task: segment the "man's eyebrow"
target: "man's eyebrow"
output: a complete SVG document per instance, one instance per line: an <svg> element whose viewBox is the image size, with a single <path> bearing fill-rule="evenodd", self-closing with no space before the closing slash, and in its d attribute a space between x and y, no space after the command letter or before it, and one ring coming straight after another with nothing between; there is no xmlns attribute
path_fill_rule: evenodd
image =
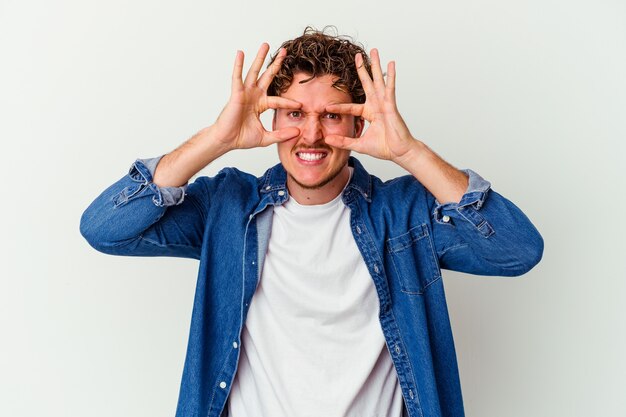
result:
<svg viewBox="0 0 626 417"><path fill-rule="evenodd" d="M326 106L319 111L306 110L302 108L296 109L292 109L280 108L276 110L284 111L288 113L293 111L297 111L302 113L306 115L315 114L328 114L326 113L339 114L336 112L332 112L326 111L325 107L330 105L339 104L344 104L340 102L334 103L336 102L332 102L325 105Z"/></svg>
<svg viewBox="0 0 626 417"><path fill-rule="evenodd" d="M299 109L290 109L282 108L277 110L279 110L284 111L288 113L296 111L306 115L317 114L322 114L327 113L325 109L320 112L312 111L306 111L301 108Z"/></svg>

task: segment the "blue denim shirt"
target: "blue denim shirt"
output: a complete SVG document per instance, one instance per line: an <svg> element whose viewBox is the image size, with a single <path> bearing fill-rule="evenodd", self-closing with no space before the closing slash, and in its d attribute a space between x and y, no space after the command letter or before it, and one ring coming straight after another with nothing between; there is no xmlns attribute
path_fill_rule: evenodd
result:
<svg viewBox="0 0 626 417"><path fill-rule="evenodd" d="M490 184L468 169L469 187L459 203L439 204L428 190L410 175L384 182L368 173L354 157L349 159L355 171L341 198L349 208L352 233L373 280L380 302L380 325L399 380L408 416L414 417L464 416L462 397L454 345L441 275L441 268L481 275L517 276L528 271L542 258L543 240L528 218L511 202L490 188ZM280 163L258 178L233 168L225 168L214 177L200 177L186 187L157 187L151 179L159 158L135 161L128 174L105 190L85 211L81 220L81 233L95 249L113 255L186 257L200 260L187 353L176 416L221 416L237 370L243 325L260 276L271 229L272 208L285 202L289 197L286 185L286 173Z"/></svg>

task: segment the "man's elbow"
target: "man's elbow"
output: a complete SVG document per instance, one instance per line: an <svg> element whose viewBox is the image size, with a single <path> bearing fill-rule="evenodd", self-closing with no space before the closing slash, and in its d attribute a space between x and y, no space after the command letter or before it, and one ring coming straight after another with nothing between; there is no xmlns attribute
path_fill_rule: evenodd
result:
<svg viewBox="0 0 626 417"><path fill-rule="evenodd" d="M81 217L79 229L80 233L90 246L98 251L103 252L105 246L101 234L102 229L97 223L93 217L89 215L89 210L86 210Z"/></svg>
<svg viewBox="0 0 626 417"><path fill-rule="evenodd" d="M536 230L529 238L527 241L520 245L517 250L518 266L512 272L511 276L520 276L528 272L536 266L541 260L543 256L544 246L544 241L541 235Z"/></svg>
<svg viewBox="0 0 626 417"><path fill-rule="evenodd" d="M81 216L79 229L80 233L91 247L100 252L107 254L116 254L116 249L120 244L115 242L109 234L107 224L105 224L96 216L91 215L89 208Z"/></svg>

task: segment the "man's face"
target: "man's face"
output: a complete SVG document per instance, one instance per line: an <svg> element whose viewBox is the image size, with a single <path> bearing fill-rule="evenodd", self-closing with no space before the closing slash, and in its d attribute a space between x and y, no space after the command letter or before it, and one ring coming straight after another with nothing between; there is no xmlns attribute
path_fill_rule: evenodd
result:
<svg viewBox="0 0 626 417"><path fill-rule="evenodd" d="M331 147L325 143L325 137L333 134L352 137L360 136L363 126L363 121L352 116L329 113L325 111L327 105L337 103L351 103L350 95L333 87L334 76L328 75L318 76L302 84L298 82L311 76L304 73L296 73L290 86L282 96L302 103L301 110L278 109L275 114L273 125L274 129L293 126L300 130L300 136L277 144L279 158L288 175L288 186L292 194L297 187L301 190L335 190L338 183L343 187L348 177L347 163L350 151Z"/></svg>

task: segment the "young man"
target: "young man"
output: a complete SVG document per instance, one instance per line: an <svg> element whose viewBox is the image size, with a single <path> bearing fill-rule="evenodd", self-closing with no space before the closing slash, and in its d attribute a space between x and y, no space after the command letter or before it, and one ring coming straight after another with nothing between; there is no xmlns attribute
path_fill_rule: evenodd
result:
<svg viewBox="0 0 626 417"><path fill-rule="evenodd" d="M82 215L81 232L94 248L115 255L192 257L201 261L177 416L421 416L463 416L463 407L455 353L441 276L441 268L477 274L511 276L526 273L541 259L543 244L541 236L520 209L491 189L490 184L471 170L461 171L449 165L409 132L395 105L395 63L388 63L385 79L377 50L371 50L371 63L362 48L345 39L309 30L300 37L284 43L265 72L260 72L269 47L262 45L246 77L242 78L243 54L238 51L233 71L231 97L217 121L164 157L135 161L127 175L103 192ZM190 177L229 150L267 146L276 142L280 163L258 178L235 169L224 169L214 178L200 177L187 186ZM397 163L411 174L384 183L366 172L360 163L349 155L352 150ZM258 118L267 109L274 109L273 131L266 131Z"/></svg>

